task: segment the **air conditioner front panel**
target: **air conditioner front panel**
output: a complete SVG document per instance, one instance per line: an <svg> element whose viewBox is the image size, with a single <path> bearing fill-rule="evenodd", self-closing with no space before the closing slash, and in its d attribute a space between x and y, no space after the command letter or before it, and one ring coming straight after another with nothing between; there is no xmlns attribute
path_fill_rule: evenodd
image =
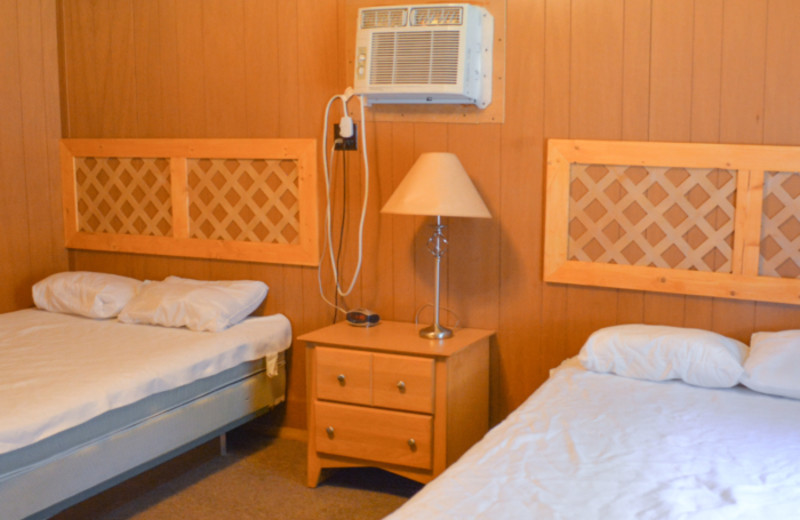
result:
<svg viewBox="0 0 800 520"><path fill-rule="evenodd" d="M422 31L391 32L377 31L372 33L368 80L369 86L392 85L458 85L463 79L463 68L459 60L461 44L459 31L437 30L420 30Z"/></svg>

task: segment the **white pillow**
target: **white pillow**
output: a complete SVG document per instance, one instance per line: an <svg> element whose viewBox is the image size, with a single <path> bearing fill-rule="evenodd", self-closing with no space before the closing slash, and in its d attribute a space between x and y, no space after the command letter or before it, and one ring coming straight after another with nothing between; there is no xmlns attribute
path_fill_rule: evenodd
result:
<svg viewBox="0 0 800 520"><path fill-rule="evenodd" d="M169 276L163 282L145 281L139 292L124 308L117 318L122 322L160 325L170 327L185 327L198 331L220 331L241 321L256 309L267 295L268 287L263 282L246 280L234 281L201 281Z"/></svg>
<svg viewBox="0 0 800 520"><path fill-rule="evenodd" d="M32 291L34 303L38 308L49 311L79 315L92 318L110 318L116 316L134 295L142 282L131 278L112 274L79 271L55 273L33 285Z"/></svg>
<svg viewBox="0 0 800 520"><path fill-rule="evenodd" d="M788 330L779 332L755 332L751 337L750 353L744 364L745 372L741 380L743 384L755 391L797 399L800 399L800 330Z"/></svg>
<svg viewBox="0 0 800 520"><path fill-rule="evenodd" d="M598 372L609 372L628 377L657 381L672 379L680 379L692 385L707 387L731 387L737 385L744 370L742 362L747 353L747 346L739 341L705 330L654 325L633 324L608 327L594 332L581 349L579 359L586 369Z"/></svg>

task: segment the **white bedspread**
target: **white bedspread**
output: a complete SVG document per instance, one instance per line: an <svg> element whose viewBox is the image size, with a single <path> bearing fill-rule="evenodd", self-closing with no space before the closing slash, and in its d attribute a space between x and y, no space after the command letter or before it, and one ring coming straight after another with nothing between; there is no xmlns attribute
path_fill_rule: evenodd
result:
<svg viewBox="0 0 800 520"><path fill-rule="evenodd" d="M654 383L589 372L570 359L528 400L452 466L388 518L392 520L411 519L637 519L779 519L800 518L800 401L767 396L739 387L723 390L702 389L679 382Z"/></svg>
<svg viewBox="0 0 800 520"><path fill-rule="evenodd" d="M251 318L222 332L195 332L185 329L123 324L113 320L97 320L31 309L0 315L0 454L25 446L88 420L109 410L129 404L154 393L172 389L200 378L213 375L244 362L266 356L268 366L273 365L278 354L291 344L291 326L284 315Z"/></svg>

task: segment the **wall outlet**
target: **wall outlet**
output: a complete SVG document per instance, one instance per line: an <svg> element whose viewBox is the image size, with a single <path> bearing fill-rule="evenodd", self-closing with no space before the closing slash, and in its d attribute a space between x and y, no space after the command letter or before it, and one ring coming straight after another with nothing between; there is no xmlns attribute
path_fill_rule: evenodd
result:
<svg viewBox="0 0 800 520"><path fill-rule="evenodd" d="M353 135L348 138L342 138L340 135L340 128L339 124L334 124L334 150L357 150L357 125L353 123ZM336 142L341 139L342 142Z"/></svg>

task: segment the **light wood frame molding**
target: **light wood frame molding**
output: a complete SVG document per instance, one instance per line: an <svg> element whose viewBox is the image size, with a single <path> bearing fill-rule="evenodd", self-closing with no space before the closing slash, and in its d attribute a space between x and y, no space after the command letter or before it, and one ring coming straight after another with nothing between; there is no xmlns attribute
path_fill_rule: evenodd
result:
<svg viewBox="0 0 800 520"><path fill-rule="evenodd" d="M761 301L800 304L800 277L796 274L764 274L762 253L765 242L764 228L771 196L766 192L765 181L772 175L784 175L791 178L793 185L800 186L800 147L748 145L582 140L551 139L548 143L544 259L544 281L549 282ZM649 168L664 172L663 168L715 170L733 174L727 198L733 209L731 224L732 235L723 246L730 254L723 267L707 270L628 264L624 265L616 261L577 260L570 252L571 229L570 208L576 198L571 192L576 164L578 169L586 165L598 165L614 174L613 166L628 168ZM792 268L800 263L800 249L795 240L788 252L785 246L781 253L792 261ZM800 221L791 216L782 224L793 228L789 235L800 234ZM789 208L788 214L796 213L796 209ZM800 193L795 193L795 200L800 200Z"/></svg>
<svg viewBox="0 0 800 520"><path fill-rule="evenodd" d="M316 139L62 139L60 145L66 247L76 249L284 264L317 265L319 261L317 165ZM131 219L124 226L120 220Z"/></svg>

